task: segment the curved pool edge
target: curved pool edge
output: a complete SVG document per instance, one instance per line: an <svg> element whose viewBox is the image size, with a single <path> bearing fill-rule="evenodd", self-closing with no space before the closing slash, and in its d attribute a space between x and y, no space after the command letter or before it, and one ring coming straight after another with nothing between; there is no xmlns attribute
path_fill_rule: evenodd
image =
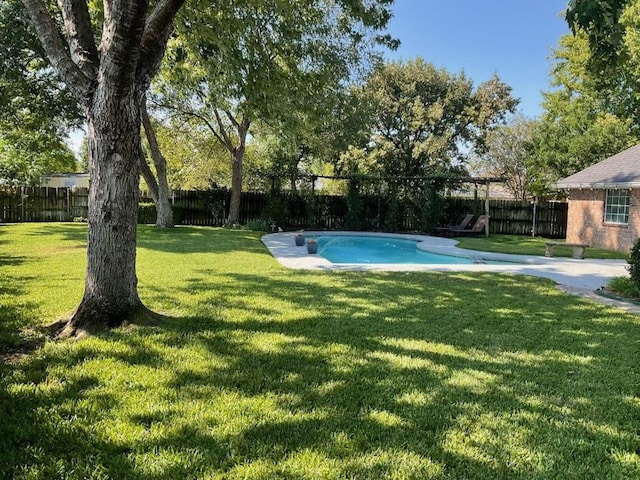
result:
<svg viewBox="0 0 640 480"><path fill-rule="evenodd" d="M305 246L295 246L294 238L297 232L283 232L263 235L262 241L273 256L281 265L293 269L328 270L388 271L415 271L482 272L511 273L530 275L551 279L557 283L575 288L593 291L604 286L610 278L627 274L626 262L622 260L580 259L523 255L503 254L462 249L456 246L458 242L454 239L423 235L344 231L340 232L326 231L305 231L305 236L338 235L373 236L416 240L420 249L428 252L494 261L509 262L508 264L487 264L483 263L465 264L335 264L316 254L308 254Z"/></svg>

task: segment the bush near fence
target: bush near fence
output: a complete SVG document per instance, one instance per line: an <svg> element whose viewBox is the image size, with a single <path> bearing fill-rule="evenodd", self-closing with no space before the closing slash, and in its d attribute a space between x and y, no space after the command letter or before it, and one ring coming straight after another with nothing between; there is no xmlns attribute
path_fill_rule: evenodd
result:
<svg viewBox="0 0 640 480"><path fill-rule="evenodd" d="M370 230L384 230L393 224L398 231L420 231L421 213L418 205L377 196L359 196L354 200L343 196L298 194L294 192L280 192L274 195L258 192L245 192L242 196L240 221L243 225L256 220L272 221L284 229L294 229L311 228L325 230L353 229ZM18 187L0 190L0 222L5 223L49 221L69 221L87 217L88 190L84 189L37 187ZM230 200L230 190L221 189L208 191L174 191L171 200L175 223L186 225L225 226ZM534 227L534 203L505 200L490 200L490 232L501 234L531 235ZM562 238L566 237L567 213L567 204L563 202L551 202L541 201L535 207L535 235L551 238ZM447 197L443 199L441 224L457 224L466 213L484 214L485 200L467 198ZM155 207L149 204L149 199L142 198L139 218L141 223L155 223ZM357 208L357 212L350 212L350 208Z"/></svg>

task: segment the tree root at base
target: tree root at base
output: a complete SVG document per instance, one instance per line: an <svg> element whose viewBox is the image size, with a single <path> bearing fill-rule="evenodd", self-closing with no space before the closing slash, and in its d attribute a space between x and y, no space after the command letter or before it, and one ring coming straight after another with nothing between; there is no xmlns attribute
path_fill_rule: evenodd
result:
<svg viewBox="0 0 640 480"><path fill-rule="evenodd" d="M100 306L93 305L83 301L77 308L48 327L54 339L82 338L112 329L124 326L157 326L164 317L160 314L152 311L141 303L124 312L113 313Z"/></svg>

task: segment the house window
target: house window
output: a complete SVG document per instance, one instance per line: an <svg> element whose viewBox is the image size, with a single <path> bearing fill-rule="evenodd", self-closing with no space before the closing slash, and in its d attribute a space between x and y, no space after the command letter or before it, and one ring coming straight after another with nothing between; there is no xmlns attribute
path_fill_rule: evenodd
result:
<svg viewBox="0 0 640 480"><path fill-rule="evenodd" d="M628 224L629 216L630 195L630 191L626 189L607 189L606 193L605 214L604 219L606 223Z"/></svg>

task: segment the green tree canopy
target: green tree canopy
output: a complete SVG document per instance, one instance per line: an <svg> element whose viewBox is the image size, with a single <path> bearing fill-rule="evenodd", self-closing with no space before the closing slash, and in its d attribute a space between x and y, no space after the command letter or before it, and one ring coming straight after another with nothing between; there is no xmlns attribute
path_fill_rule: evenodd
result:
<svg viewBox="0 0 640 480"><path fill-rule="evenodd" d="M164 107L172 109L195 124L205 125L219 142L230 152L232 169L232 199L228 222L237 221L242 178L242 161L250 129L256 122L261 122L295 140L313 117L318 118L329 115L338 90L345 81L367 70L379 58L376 48L380 45L395 46L389 38L378 34L386 25L391 15L389 9L392 0L290 0L286 2L271 0L254 0L240 3L229 0L214 3L198 1L187 4L177 23L178 34L169 44L168 54L170 67L163 70L157 98Z"/></svg>
<svg viewBox="0 0 640 480"><path fill-rule="evenodd" d="M82 120L82 114L77 104L51 67L22 3L14 1L0 1L0 184L38 184L42 174L54 172L76 171L74 156L64 142L66 135L71 128L79 126Z"/></svg>
<svg viewBox="0 0 640 480"><path fill-rule="evenodd" d="M366 144L352 149L342 157L339 167L345 173L367 173L385 176L411 177L459 174L463 169L468 150L482 151L485 145L486 134L503 121L508 113L513 111L518 102L511 95L511 89L496 76L474 88L473 81L462 74L452 74L418 58L408 62L392 62L379 67L369 78L361 91L361 103L370 113L369 135Z"/></svg>
<svg viewBox="0 0 640 480"><path fill-rule="evenodd" d="M74 156L65 143L53 136L37 131L27 132L17 129L11 132L0 134L0 186L7 185L39 185L43 176L49 173L62 172L75 172L77 163Z"/></svg>
<svg viewBox="0 0 640 480"><path fill-rule="evenodd" d="M483 154L477 157L473 163L473 171L474 175L504 178L506 187L513 197L519 200L526 201L535 191L535 185L537 177L533 163L533 149L532 140L537 122L521 115L517 115L509 119L507 124L498 126L487 134L486 143L486 149Z"/></svg>
<svg viewBox="0 0 640 480"><path fill-rule="evenodd" d="M570 0L566 13L566 19L574 34L581 30L586 33L592 54L589 59L590 70L600 74L608 73L613 68L623 63L626 59L625 38L625 27L620 21L624 11L628 4L636 0Z"/></svg>
<svg viewBox="0 0 640 480"><path fill-rule="evenodd" d="M638 120L637 102L632 88L619 88L629 80L622 74L617 78L610 77L606 84L594 76L590 66L591 55L587 36L581 32L576 35L567 35L560 38L559 47L554 51L550 85L552 89L544 94L542 118L534 139L538 169L549 173L549 182L570 175L637 143L640 124Z"/></svg>

